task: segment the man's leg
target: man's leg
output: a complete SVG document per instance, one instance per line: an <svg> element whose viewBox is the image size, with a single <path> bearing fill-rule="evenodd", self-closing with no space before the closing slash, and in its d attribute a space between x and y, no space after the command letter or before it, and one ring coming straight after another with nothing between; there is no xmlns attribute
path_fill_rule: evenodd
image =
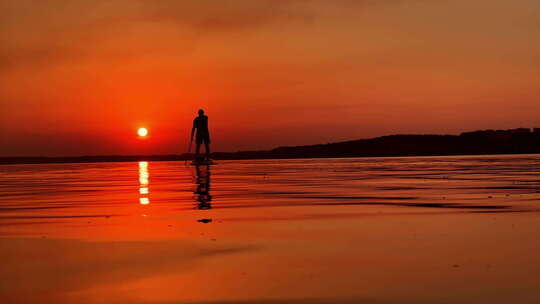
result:
<svg viewBox="0 0 540 304"><path fill-rule="evenodd" d="M210 145L208 141L206 141L205 144L206 158L207 160L210 159Z"/></svg>
<svg viewBox="0 0 540 304"><path fill-rule="evenodd" d="M198 158L200 151L200 145L201 145L198 141L196 144L195 159L199 159Z"/></svg>

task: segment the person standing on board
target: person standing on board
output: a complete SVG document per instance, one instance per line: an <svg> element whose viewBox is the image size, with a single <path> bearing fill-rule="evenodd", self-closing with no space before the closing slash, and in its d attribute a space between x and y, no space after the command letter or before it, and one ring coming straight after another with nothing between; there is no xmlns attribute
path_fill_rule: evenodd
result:
<svg viewBox="0 0 540 304"><path fill-rule="evenodd" d="M198 112L198 116L194 119L191 134L191 142L193 142L193 137L196 129L197 130L196 135L196 144L195 159L200 160L199 156L201 143L205 145L206 160L209 160L210 152L210 136L208 126L208 117L204 113L204 109L200 109Z"/></svg>

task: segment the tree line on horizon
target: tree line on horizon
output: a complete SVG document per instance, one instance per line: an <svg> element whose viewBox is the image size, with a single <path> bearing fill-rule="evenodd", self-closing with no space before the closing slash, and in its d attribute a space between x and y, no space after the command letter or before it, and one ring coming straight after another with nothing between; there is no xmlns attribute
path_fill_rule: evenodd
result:
<svg viewBox="0 0 540 304"><path fill-rule="evenodd" d="M305 158L356 157L421 156L466 155L499 154L515 154L540 153L540 128L518 128L506 130L484 130L465 132L458 135L391 135L372 138L323 144L299 146L286 146L269 150L230 152L217 152L211 154L214 159L240 159ZM0 164L31 163L101 162L124 161L166 161L189 160L193 158L192 154L185 153L180 155L113 155L62 157L0 157Z"/></svg>

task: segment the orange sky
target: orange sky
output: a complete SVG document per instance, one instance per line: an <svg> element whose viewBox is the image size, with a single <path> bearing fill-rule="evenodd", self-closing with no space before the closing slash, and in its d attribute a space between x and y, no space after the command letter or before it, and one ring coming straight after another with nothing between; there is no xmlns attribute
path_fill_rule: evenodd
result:
<svg viewBox="0 0 540 304"><path fill-rule="evenodd" d="M96 0L0 1L0 156L171 153L185 153L191 121L199 107L208 111L215 150L228 151L328 142L398 133L455 133L465 130L491 128L540 127L540 2L536 0L378 0L242 0L224 1L202 0ZM145 140L136 139L136 129L141 126L149 127L151 137Z"/></svg>

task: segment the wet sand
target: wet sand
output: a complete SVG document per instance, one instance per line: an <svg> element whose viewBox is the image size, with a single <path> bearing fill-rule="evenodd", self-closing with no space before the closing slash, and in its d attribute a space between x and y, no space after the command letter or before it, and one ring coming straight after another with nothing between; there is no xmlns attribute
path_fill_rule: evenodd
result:
<svg viewBox="0 0 540 304"><path fill-rule="evenodd" d="M540 283L540 155L509 156L333 159L300 160L223 161L212 167L185 166L183 162L22 165L0 166L0 297L3 303L289 303L298 304L347 303L540 303Z"/></svg>

